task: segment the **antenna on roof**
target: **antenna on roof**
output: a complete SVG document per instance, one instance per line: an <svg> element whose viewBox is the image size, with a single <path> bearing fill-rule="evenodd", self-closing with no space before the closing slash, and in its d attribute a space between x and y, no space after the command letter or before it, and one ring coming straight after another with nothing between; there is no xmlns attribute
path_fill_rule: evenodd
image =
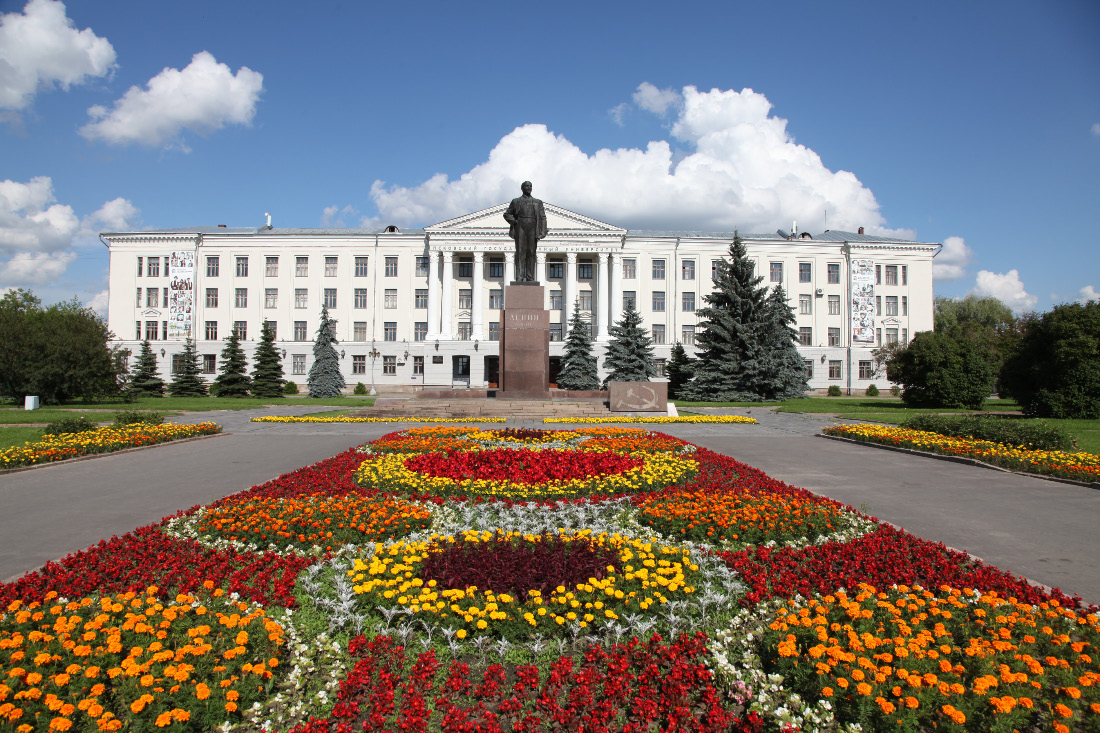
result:
<svg viewBox="0 0 1100 733"><path fill-rule="evenodd" d="M271 217L270 213L265 212L266 222L266 226L267 230L272 228Z"/></svg>

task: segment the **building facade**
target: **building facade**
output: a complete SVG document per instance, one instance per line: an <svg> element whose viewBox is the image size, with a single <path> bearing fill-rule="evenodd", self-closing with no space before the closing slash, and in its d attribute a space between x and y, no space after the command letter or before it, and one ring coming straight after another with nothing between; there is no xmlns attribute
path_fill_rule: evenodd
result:
<svg viewBox="0 0 1100 733"><path fill-rule="evenodd" d="M168 378L188 334L194 337L208 379L216 375L224 338L235 329L249 358L266 321L275 329L286 378L304 385L312 360L312 346L324 304L336 322L344 380L394 392L429 387L495 387L499 372L500 321L505 286L515 278L514 247L500 205L421 229L349 230L206 227L102 234L110 255L109 327L121 345L136 354L144 338L155 347L164 378ZM835 384L854 394L886 379L873 373L872 349L887 343L907 340L933 326L932 261L940 245L828 230L821 234L742 235L743 242L765 284L781 284L791 299L809 386L817 392ZM694 356L694 339L702 327L697 314L711 288L715 263L727 256L733 233L628 231L546 203L549 235L538 244L538 269L551 315L551 380L556 373L574 302L590 322L602 371L604 345L625 304L632 300L651 332L660 370L678 340Z"/></svg>

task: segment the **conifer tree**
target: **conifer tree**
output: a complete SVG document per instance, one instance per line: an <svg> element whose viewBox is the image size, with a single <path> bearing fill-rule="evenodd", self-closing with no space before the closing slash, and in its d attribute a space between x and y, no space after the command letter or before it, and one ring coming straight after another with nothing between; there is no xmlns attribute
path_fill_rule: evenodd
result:
<svg viewBox="0 0 1100 733"><path fill-rule="evenodd" d="M688 356L682 344L677 341L672 350L671 358L666 367L666 374L668 378L668 398L673 399L679 399L684 386L690 381L694 372L694 360Z"/></svg>
<svg viewBox="0 0 1100 733"><path fill-rule="evenodd" d="M339 358L334 346L337 342L335 334L335 321L329 317L326 305L322 307L321 320L314 343L313 352L314 359L308 375L308 386L310 398L327 398L341 395L346 384L340 370Z"/></svg>
<svg viewBox="0 0 1100 733"><path fill-rule="evenodd" d="M281 398L284 394L284 388L283 369L280 356L274 344L275 340L275 334L265 320L262 327L261 340L253 354L252 394L257 397L274 398Z"/></svg>
<svg viewBox="0 0 1100 733"><path fill-rule="evenodd" d="M796 346L798 335L793 325L795 316L782 286L777 284L767 297L765 303L765 332L766 348L764 353L765 367L765 380L762 386L763 398L770 400L781 400L803 396L808 388L805 376L802 357Z"/></svg>
<svg viewBox="0 0 1100 733"><path fill-rule="evenodd" d="M200 358L195 346L194 340L189 335L185 341L183 353L181 355L177 371L173 375L167 391L174 397L199 397L207 395L207 385L200 375L201 371Z"/></svg>
<svg viewBox="0 0 1100 733"><path fill-rule="evenodd" d="M570 323L569 332L564 348L560 371L557 378L557 383L561 388L571 390L600 390L600 384L598 376L597 359L592 352L593 346L590 323L581 317L579 302L575 302L574 310Z"/></svg>
<svg viewBox="0 0 1100 733"><path fill-rule="evenodd" d="M607 345L604 365L608 373L603 383L604 389L610 381L647 381L656 375L653 359L651 336L640 326L641 318L632 301L628 301L621 320L608 330L612 338Z"/></svg>
<svg viewBox="0 0 1100 733"><path fill-rule="evenodd" d="M248 397L251 381L247 373L247 360L240 343L236 330L234 328L225 339L226 344L221 354L221 364L218 377L214 380L218 387L217 392L218 397Z"/></svg>
<svg viewBox="0 0 1100 733"><path fill-rule="evenodd" d="M163 396L165 388L164 380L160 377L155 353L151 348L148 340L143 340L141 350L137 360L136 369L130 382L130 389L136 396Z"/></svg>

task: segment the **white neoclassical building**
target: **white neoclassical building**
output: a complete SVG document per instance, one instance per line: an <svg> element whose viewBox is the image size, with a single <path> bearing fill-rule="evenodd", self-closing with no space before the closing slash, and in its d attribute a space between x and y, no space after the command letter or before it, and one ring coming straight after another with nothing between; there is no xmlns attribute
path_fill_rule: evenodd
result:
<svg viewBox="0 0 1100 733"><path fill-rule="evenodd" d="M188 333L195 338L206 374L215 375L224 338L235 329L249 354L265 321L275 328L286 377L304 385L312 360L312 346L323 304L335 320L345 381L391 392L441 386L495 387L499 366L500 317L506 285L514 279L514 244L508 236L503 204L421 229L356 230L205 227L101 234L110 254L109 326L121 345L136 352L144 338L153 343L166 379ZM940 245L866 235L850 232L747 234L741 237L765 284L781 284L791 300L809 384L816 391L835 384L854 393L885 378L872 376L872 350L883 343L908 340L933 325L932 261ZM726 256L734 233L629 231L546 203L549 234L538 246L538 268L551 315L550 380L556 373L574 302L590 322L602 368L603 347L626 302L633 301L652 335L660 368L677 340L692 354L715 263Z"/></svg>

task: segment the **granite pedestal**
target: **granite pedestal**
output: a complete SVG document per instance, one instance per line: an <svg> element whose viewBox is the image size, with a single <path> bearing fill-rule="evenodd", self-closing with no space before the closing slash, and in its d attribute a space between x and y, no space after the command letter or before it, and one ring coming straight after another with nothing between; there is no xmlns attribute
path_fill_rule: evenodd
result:
<svg viewBox="0 0 1100 733"><path fill-rule="evenodd" d="M544 306L544 287L536 284L527 285L513 284L505 287L501 335L501 355L500 364L501 384L498 399L549 399L549 313Z"/></svg>

